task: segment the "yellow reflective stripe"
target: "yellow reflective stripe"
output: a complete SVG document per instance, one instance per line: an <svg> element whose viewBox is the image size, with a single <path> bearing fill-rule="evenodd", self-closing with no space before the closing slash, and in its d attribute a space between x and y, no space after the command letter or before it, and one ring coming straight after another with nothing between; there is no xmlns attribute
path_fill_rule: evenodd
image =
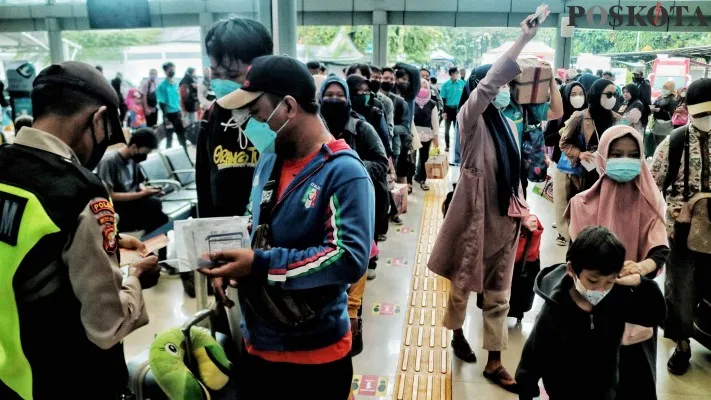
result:
<svg viewBox="0 0 711 400"><path fill-rule="evenodd" d="M32 372L31 367L22 349L19 318L13 284L13 278L22 261L33 247L45 236L60 231L48 215L40 202L34 194L22 189L0 183L0 191L28 199L20 224L16 247L0 241L0 379L23 399L28 400L32 399Z"/></svg>

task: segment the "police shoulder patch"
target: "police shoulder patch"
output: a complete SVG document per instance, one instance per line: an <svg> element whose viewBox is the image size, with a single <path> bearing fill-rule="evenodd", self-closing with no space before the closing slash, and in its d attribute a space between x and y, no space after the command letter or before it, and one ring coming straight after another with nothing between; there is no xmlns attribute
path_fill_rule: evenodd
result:
<svg viewBox="0 0 711 400"><path fill-rule="evenodd" d="M99 214L103 211L110 211L113 215L114 211L113 206L109 200L101 198L98 198L90 203L90 207L91 211L95 214Z"/></svg>

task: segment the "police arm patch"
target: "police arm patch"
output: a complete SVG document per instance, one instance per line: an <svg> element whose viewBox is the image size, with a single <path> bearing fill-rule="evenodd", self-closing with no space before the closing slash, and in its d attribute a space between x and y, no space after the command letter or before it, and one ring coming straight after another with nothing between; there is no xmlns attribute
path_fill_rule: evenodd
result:
<svg viewBox="0 0 711 400"><path fill-rule="evenodd" d="M90 203L90 207L91 211L95 214L99 214L103 211L108 211L112 213L113 214L114 213L114 209L112 204L109 200L105 199L98 199Z"/></svg>
<svg viewBox="0 0 711 400"><path fill-rule="evenodd" d="M103 226L103 245L104 249L107 253L112 255L115 254L118 248L118 240L115 228L113 224Z"/></svg>

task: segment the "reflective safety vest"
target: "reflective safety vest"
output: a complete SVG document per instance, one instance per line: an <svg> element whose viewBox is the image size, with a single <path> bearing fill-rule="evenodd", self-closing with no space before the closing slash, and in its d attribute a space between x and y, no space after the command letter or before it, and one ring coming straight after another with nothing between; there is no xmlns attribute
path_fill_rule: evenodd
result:
<svg viewBox="0 0 711 400"><path fill-rule="evenodd" d="M77 399L108 399L125 383L126 373L122 345L104 351L89 341L80 319L80 304L72 290L67 266L63 262L62 255L75 229L80 213L94 197L109 197L99 177L57 155L21 145L0 146L0 399L66 398Z"/></svg>

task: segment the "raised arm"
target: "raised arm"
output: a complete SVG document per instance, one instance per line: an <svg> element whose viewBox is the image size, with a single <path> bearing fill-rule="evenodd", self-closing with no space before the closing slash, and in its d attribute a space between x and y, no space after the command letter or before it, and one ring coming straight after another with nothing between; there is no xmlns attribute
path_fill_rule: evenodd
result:
<svg viewBox="0 0 711 400"><path fill-rule="evenodd" d="M459 130L460 134L470 134L478 119L492 102L501 86L508 83L521 72L516 61L524 47L535 35L537 31L537 27L529 27L527 23L533 16L529 16L521 24L522 32L510 49L495 62L485 77L470 94L468 99L460 111L458 115Z"/></svg>
<svg viewBox="0 0 711 400"><path fill-rule="evenodd" d="M560 92L557 87L555 79L552 79L550 85L550 91L551 95L550 102L550 107L548 111L546 120L549 121L556 120L562 117L564 113L562 97Z"/></svg>

